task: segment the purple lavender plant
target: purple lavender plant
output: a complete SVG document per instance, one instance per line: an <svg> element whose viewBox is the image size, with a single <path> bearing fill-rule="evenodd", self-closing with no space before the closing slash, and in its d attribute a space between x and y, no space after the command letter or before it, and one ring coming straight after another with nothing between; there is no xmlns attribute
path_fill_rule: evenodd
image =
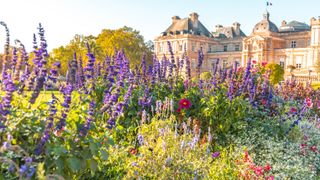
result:
<svg viewBox="0 0 320 180"><path fill-rule="evenodd" d="M3 62L2 71L2 77L4 80L3 76L5 76L5 72L10 66L9 52L10 46L10 37L9 28L8 28L6 23L2 21L0 21L0 25L4 26L6 33L6 40L4 52L3 60L2 64Z"/></svg>
<svg viewBox="0 0 320 180"><path fill-rule="evenodd" d="M91 101L89 107L89 109L86 121L84 125L80 128L80 136L86 136L91 126L91 124L94 119L94 115L95 101Z"/></svg>
<svg viewBox="0 0 320 180"><path fill-rule="evenodd" d="M5 128L5 123L7 119L7 115L10 113L11 103L13 95L13 93L15 90L15 86L12 80L11 75L6 72L4 72L3 75L3 83L5 87L4 92L5 90L5 94L2 98L2 101L0 105L0 115L1 113L0 122L0 130Z"/></svg>
<svg viewBox="0 0 320 180"><path fill-rule="evenodd" d="M51 101L49 103L49 117L47 119L47 125L43 134L40 141L35 150L35 154L38 155L40 155L43 151L43 149L47 141L49 140L51 131L54 124L54 119L57 112L56 104L58 100L56 96L52 93L51 97L52 97Z"/></svg>
<svg viewBox="0 0 320 180"><path fill-rule="evenodd" d="M73 87L73 85L69 83L64 87L61 87L61 90L63 94L64 98L64 102L62 103L62 107L63 107L60 119L56 127L57 132L58 131L63 130L63 129L66 125L66 122L67 114L69 111L70 106L71 102Z"/></svg>

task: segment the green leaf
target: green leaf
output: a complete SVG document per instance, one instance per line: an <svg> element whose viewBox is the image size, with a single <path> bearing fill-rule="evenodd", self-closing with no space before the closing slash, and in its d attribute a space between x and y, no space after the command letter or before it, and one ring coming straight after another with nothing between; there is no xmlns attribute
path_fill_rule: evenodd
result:
<svg viewBox="0 0 320 180"><path fill-rule="evenodd" d="M98 151L98 147L96 143L92 142L90 142L90 146L89 147L92 154L96 155Z"/></svg>
<svg viewBox="0 0 320 180"><path fill-rule="evenodd" d="M66 154L67 150L63 147L57 147L53 149L54 154L58 156L63 155L61 154Z"/></svg>
<svg viewBox="0 0 320 180"><path fill-rule="evenodd" d="M104 150L103 149L100 151L101 155L101 159L106 161L107 159L108 161L108 153Z"/></svg>
<svg viewBox="0 0 320 180"><path fill-rule="evenodd" d="M90 159L89 162L91 171L93 172L97 172L96 171L98 167L98 164L96 160L92 159Z"/></svg>
<svg viewBox="0 0 320 180"><path fill-rule="evenodd" d="M76 172L80 170L81 166L81 162L78 158L74 157L70 158L67 159L68 165L72 171L72 172Z"/></svg>

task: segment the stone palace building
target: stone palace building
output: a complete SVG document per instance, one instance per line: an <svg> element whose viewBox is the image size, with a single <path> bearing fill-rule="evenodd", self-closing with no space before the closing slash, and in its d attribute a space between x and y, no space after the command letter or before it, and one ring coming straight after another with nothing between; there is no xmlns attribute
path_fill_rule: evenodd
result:
<svg viewBox="0 0 320 180"><path fill-rule="evenodd" d="M290 75L299 76L309 76L317 74L316 69L317 63L320 59L320 18L311 18L309 25L298 21L289 21L291 22L282 21L282 24L278 27L271 21L269 12L265 12L261 21L254 26L251 34L247 36L241 29L240 23L236 22L229 26L215 25L215 32L210 32L199 20L199 15L196 13L191 13L188 18L181 19L179 16L173 16L171 25L154 40L155 49L155 53L158 59L162 59L163 55L169 56L167 41L171 42L175 58L181 58L185 48L191 63L193 75L196 69L198 56L197 51L202 47L205 59L200 71L212 71L212 64L219 58L220 65L225 68L229 67L236 61L244 67L248 59L255 60L259 63L265 61L280 64L285 70L286 77Z"/></svg>

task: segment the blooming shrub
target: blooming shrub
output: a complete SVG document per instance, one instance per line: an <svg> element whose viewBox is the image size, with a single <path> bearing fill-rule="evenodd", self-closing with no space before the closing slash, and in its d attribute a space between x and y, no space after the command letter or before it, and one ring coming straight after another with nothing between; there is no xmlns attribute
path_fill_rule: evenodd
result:
<svg viewBox="0 0 320 180"><path fill-rule="evenodd" d="M287 178L298 179L319 179L319 167L320 91L313 90L309 82L304 84L293 81L287 81L277 86L272 85L274 79L266 64L256 65L257 60L249 61L244 68L236 63L228 68L222 69L217 60L212 73L205 78L201 77L201 66L204 60L204 54L199 49L196 77L192 79L190 61L186 54L180 59L176 61L169 41L168 46L170 57L159 60L154 56L152 65L148 65L144 55L140 65L130 69L130 61L123 51L115 51L114 56L103 59L97 59L90 45L86 43L88 63L83 63L82 57L75 55L68 63L69 67L65 78L60 75L61 62L52 62L50 67L47 61L49 57L43 26L39 25L38 38L34 35L34 49L30 57L21 42L10 48L9 30L4 22L0 22L5 28L7 37L5 47L1 80L0 121L0 179L43 179L47 178L70 179L168 179L174 177L178 179L283 179Z"/></svg>

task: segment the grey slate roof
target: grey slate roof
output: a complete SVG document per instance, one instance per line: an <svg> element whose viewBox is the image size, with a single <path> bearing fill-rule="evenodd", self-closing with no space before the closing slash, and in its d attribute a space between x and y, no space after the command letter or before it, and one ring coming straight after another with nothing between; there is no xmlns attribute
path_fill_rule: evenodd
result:
<svg viewBox="0 0 320 180"><path fill-rule="evenodd" d="M223 39L226 38L233 38L246 37L246 36L240 28L239 28L238 32L234 27L228 26L230 27L215 26L217 27L215 32L213 32L214 37Z"/></svg>
<svg viewBox="0 0 320 180"><path fill-rule="evenodd" d="M292 21L280 27L280 32L297 32L306 31L310 31L310 26L305 23L300 22L296 21Z"/></svg>
<svg viewBox="0 0 320 180"><path fill-rule="evenodd" d="M163 33L163 35L172 34L188 34L203 35L208 37L212 37L212 35L202 23L198 20L198 25L196 26L194 22L189 18L185 18L183 19L178 19L171 24Z"/></svg>

